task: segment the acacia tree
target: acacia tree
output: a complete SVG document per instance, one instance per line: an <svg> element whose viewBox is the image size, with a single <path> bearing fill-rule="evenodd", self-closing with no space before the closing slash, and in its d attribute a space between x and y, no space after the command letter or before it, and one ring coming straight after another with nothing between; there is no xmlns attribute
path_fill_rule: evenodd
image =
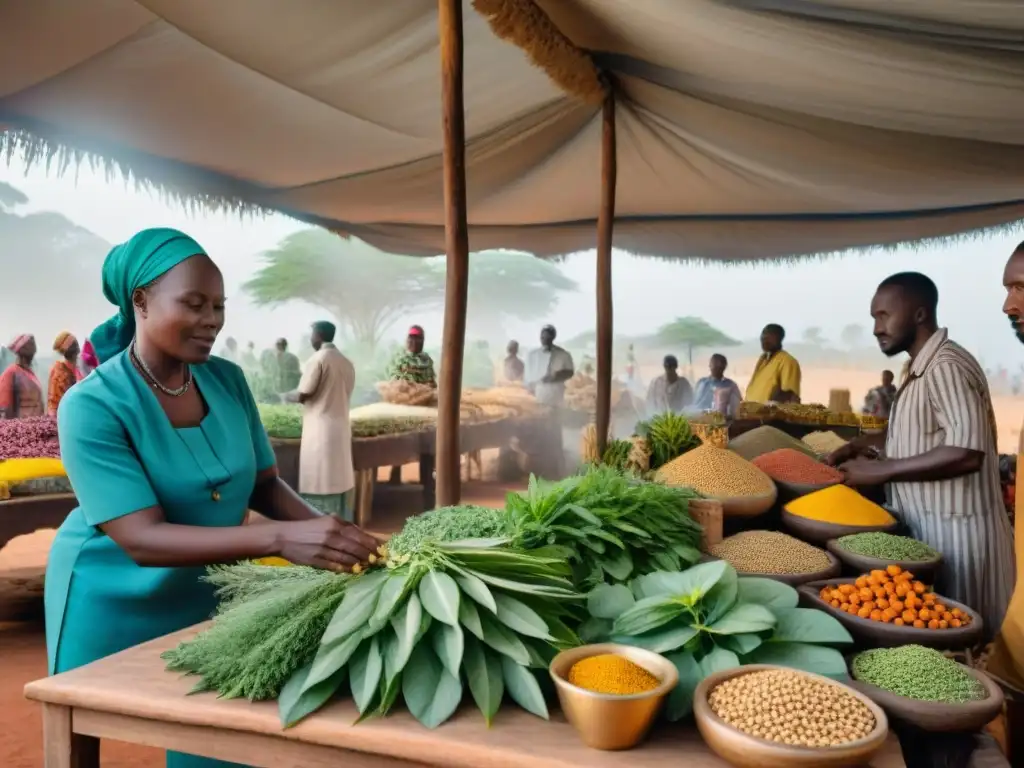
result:
<svg viewBox="0 0 1024 768"><path fill-rule="evenodd" d="M354 238L344 239L320 229L309 229L286 237L277 247L264 254L265 264L244 287L259 305L274 305L300 299L324 308L344 327L351 339L371 351L378 348L387 330L401 318L444 305L445 259L402 256L384 252ZM470 254L468 321L472 338L500 337L509 318L524 320L547 315L557 303L558 293L576 289L576 284L564 276L556 266L525 253L510 251L487 251Z"/></svg>
<svg viewBox="0 0 1024 768"><path fill-rule="evenodd" d="M402 317L441 303L442 294L438 271L425 259L386 253L354 238L345 239L320 229L308 229L290 235L263 256L265 264L243 287L259 306L272 306L295 300L303 300L324 309L340 322L350 339L371 349L377 348L388 329Z"/></svg>
<svg viewBox="0 0 1024 768"><path fill-rule="evenodd" d="M692 369L693 361L693 350L699 348L716 348L736 346L740 343L699 317L687 316L675 320L662 326L655 335L655 340L662 345L682 347L687 350L689 364Z"/></svg>
<svg viewBox="0 0 1024 768"><path fill-rule="evenodd" d="M861 346L865 334L865 330L863 326L858 324L849 324L842 329L840 337L845 346L850 349L855 349Z"/></svg>
<svg viewBox="0 0 1024 768"><path fill-rule="evenodd" d="M825 346L826 342L821 327L813 326L805 329L803 333L803 342L809 345L819 347Z"/></svg>

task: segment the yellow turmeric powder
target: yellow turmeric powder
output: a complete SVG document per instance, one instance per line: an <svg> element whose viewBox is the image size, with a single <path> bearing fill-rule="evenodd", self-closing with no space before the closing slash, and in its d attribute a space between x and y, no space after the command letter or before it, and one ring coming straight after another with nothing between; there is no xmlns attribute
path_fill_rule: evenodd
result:
<svg viewBox="0 0 1024 768"><path fill-rule="evenodd" d="M614 654L599 654L576 662L569 671L568 680L573 685L598 693L616 695L635 695L653 690L661 683L656 677L640 666L621 656Z"/></svg>
<svg viewBox="0 0 1024 768"><path fill-rule="evenodd" d="M896 520L886 510L845 485L833 485L789 502L784 508L791 514L817 521L843 525L878 526L893 524Z"/></svg>

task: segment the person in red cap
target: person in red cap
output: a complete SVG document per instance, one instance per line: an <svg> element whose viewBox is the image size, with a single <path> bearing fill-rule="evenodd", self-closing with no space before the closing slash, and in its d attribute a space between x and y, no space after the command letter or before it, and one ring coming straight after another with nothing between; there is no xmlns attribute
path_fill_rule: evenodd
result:
<svg viewBox="0 0 1024 768"><path fill-rule="evenodd" d="M390 365L388 371L389 379L394 380L402 380L437 388L433 359L423 351L425 338L423 328L418 325L413 325L409 330L406 342L406 349L397 355Z"/></svg>

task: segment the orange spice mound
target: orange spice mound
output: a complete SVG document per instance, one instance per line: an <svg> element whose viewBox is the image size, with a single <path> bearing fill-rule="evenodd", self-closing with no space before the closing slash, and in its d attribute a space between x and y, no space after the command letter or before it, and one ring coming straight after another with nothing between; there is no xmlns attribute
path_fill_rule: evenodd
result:
<svg viewBox="0 0 1024 768"><path fill-rule="evenodd" d="M891 564L884 570L873 570L857 578L853 584L827 585L820 590L819 597L834 608L865 619L922 629L938 630L968 626L971 621L970 615L958 608L951 608L942 603L940 598L910 572L902 570L899 565Z"/></svg>
<svg viewBox="0 0 1024 768"><path fill-rule="evenodd" d="M839 470L822 463L792 448L781 448L762 455L754 459L752 463L775 480L783 482L813 485L841 482L843 475Z"/></svg>

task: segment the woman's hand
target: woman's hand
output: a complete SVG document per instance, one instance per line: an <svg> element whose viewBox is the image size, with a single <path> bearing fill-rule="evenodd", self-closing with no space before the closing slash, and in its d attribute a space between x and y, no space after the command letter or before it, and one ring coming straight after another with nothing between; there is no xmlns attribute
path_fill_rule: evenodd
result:
<svg viewBox="0 0 1024 768"><path fill-rule="evenodd" d="M827 455L824 462L831 466L836 467L857 457L858 453L857 447L854 442L849 442Z"/></svg>
<svg viewBox="0 0 1024 768"><path fill-rule="evenodd" d="M277 523L277 548L279 556L297 565L306 565L333 571L348 571L353 565L367 563L370 554L375 554L380 542L356 526L329 515L325 515L309 520Z"/></svg>

